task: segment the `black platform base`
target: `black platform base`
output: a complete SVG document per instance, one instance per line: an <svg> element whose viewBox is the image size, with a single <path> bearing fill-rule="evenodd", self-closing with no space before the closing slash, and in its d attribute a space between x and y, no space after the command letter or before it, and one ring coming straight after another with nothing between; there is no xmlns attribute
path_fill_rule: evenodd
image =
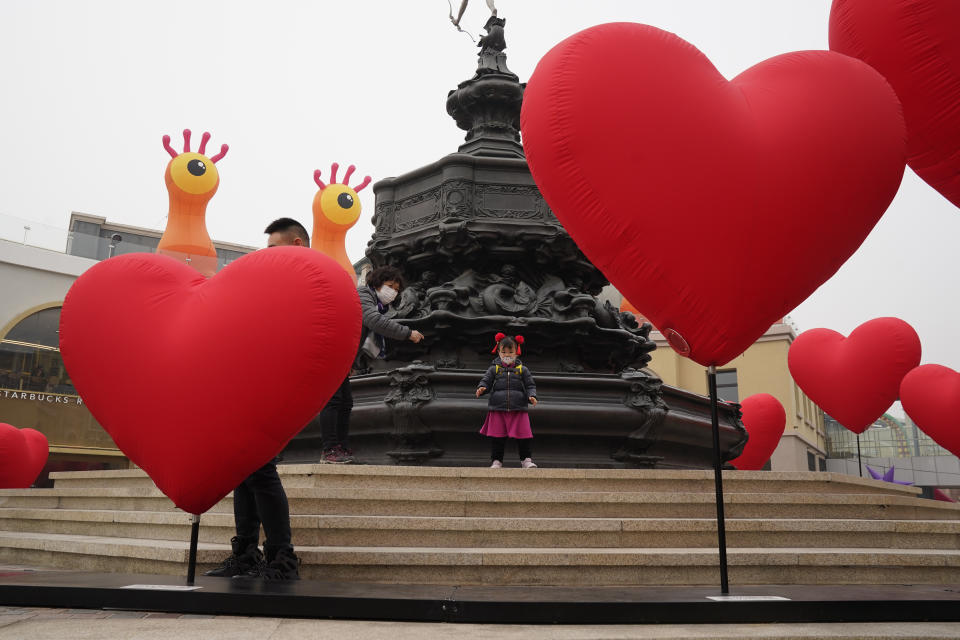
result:
<svg viewBox="0 0 960 640"><path fill-rule="evenodd" d="M720 601L718 587L485 587L414 585L385 585L307 581L275 584L200 577L191 590L182 578L167 576L48 571L0 573L0 605L173 612L191 614L484 623L574 623L579 624L710 623L960 621L960 585L810 585L731 587L731 594Z"/></svg>

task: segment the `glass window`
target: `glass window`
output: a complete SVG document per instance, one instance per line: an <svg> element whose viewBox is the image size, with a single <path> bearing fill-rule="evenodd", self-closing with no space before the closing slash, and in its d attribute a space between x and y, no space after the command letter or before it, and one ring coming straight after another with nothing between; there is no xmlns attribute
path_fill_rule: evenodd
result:
<svg viewBox="0 0 960 640"><path fill-rule="evenodd" d="M813 453L808 451L807 453L808 471L816 471L817 469L816 461L816 457Z"/></svg>
<svg viewBox="0 0 960 640"><path fill-rule="evenodd" d="M731 402L739 402L738 386L737 381L737 373L736 369L718 371L716 375L718 399Z"/></svg>
<svg viewBox="0 0 960 640"><path fill-rule="evenodd" d="M25 318L14 326L0 341L0 415L3 421L21 428L34 428L45 435L52 446L72 446L116 449L107 432L101 428L78 395L64 366L58 346L58 329L61 308L43 309Z"/></svg>

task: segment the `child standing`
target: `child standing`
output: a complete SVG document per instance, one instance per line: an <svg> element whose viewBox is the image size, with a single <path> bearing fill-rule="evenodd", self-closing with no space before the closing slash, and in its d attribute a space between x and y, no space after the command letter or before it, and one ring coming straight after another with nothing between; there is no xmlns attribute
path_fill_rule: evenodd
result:
<svg viewBox="0 0 960 640"><path fill-rule="evenodd" d="M507 438L517 439L522 468L533 468L537 466L531 459L531 447L532 433L527 408L528 404L537 405L535 382L530 372L518 359L523 336L512 338L501 333L495 335L496 344L492 352L499 353L478 385L476 398L489 391L488 413L480 433L491 439L491 468L501 468Z"/></svg>

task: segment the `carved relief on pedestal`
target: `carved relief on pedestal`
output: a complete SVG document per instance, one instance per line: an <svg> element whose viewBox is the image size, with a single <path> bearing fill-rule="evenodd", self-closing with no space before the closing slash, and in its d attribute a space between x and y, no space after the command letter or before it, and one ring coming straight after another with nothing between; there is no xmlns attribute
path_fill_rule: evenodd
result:
<svg viewBox="0 0 960 640"><path fill-rule="evenodd" d="M662 458L646 455L646 451L658 441L668 408L662 397L662 380L654 373L648 369L631 369L627 368L621 374L620 378L630 383L624 398L624 404L638 412L638 427L626 437L621 447L612 457L616 460L644 468L653 468Z"/></svg>
<svg viewBox="0 0 960 640"><path fill-rule="evenodd" d="M419 414L420 408L435 397L429 377L437 369L415 360L411 365L392 370L388 374L390 381L390 389L383 401L391 408L393 429L390 435L394 448L386 454L399 464L422 464L430 458L442 455L443 451L433 443L432 431L422 420Z"/></svg>

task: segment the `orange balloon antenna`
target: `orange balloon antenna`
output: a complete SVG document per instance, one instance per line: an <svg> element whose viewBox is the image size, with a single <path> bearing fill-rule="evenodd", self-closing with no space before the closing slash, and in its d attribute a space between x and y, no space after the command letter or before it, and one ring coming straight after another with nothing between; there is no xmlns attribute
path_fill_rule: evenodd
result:
<svg viewBox="0 0 960 640"><path fill-rule="evenodd" d="M162 139L163 145L166 151L170 154L172 158L176 158L179 154L173 149L170 143L171 139L169 135L164 135ZM191 129L183 129L184 145L183 153L190 152ZM211 136L210 132L204 132L201 139L200 147L198 152L201 154L206 154L206 146ZM224 157L229 149L228 145L223 144L219 153L211 157L211 161L215 163Z"/></svg>
<svg viewBox="0 0 960 640"><path fill-rule="evenodd" d="M169 135L164 135L162 138L163 145L166 151L170 154L172 158L177 158L178 154L172 147L170 144L171 139Z"/></svg>
<svg viewBox="0 0 960 640"><path fill-rule="evenodd" d="M212 157L211 156L211 161L215 164L221 159L225 156L229 148L227 144L222 144L220 152Z"/></svg>
<svg viewBox="0 0 960 640"><path fill-rule="evenodd" d="M340 165L337 163L332 163L331 168L331 173L330 184L342 184L349 187L349 180L356 168L354 165L349 165L341 183L337 181L337 172ZM328 186L320 179L321 173L319 169L314 171L314 180L321 190L325 189ZM360 184L353 188L354 192L358 192L368 185L372 179L370 176L366 176Z"/></svg>
<svg viewBox="0 0 960 640"><path fill-rule="evenodd" d="M354 189L355 192L358 192L364 188L369 185L372 179L370 176L365 176L364 180L358 185Z"/></svg>

